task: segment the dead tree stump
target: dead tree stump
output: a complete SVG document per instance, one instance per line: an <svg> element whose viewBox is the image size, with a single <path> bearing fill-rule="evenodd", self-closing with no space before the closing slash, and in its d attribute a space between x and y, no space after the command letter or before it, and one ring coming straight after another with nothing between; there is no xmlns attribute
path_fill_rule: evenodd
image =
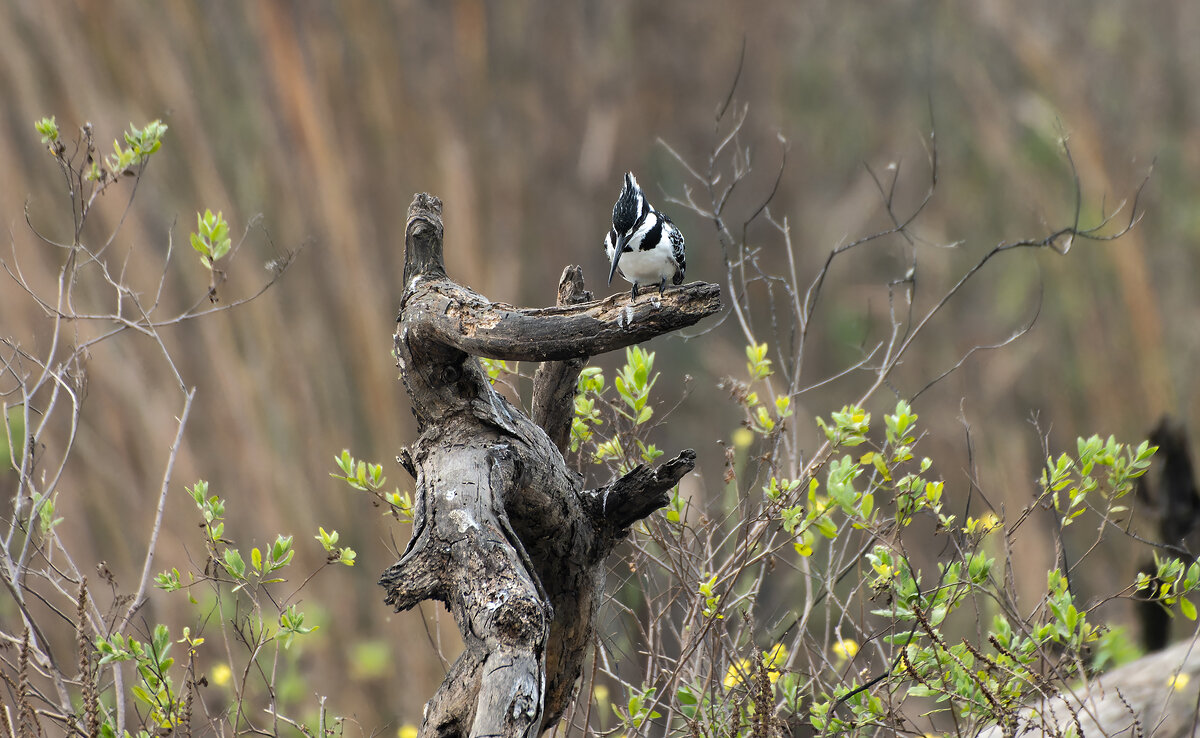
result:
<svg viewBox="0 0 1200 738"><path fill-rule="evenodd" d="M466 648L426 707L421 736L537 736L560 720L573 695L603 588L605 559L632 525L667 503L669 490L695 466L695 453L689 449L654 469L641 466L600 489L583 489L583 478L569 469L563 456L573 412L571 402L578 375L588 357L631 345L693 324L720 309L719 286L699 282L631 302L627 293L596 302L584 291L579 267L564 270L557 307L524 310L493 302L447 278L443 263L441 201L419 193L410 207L405 236L404 288L395 340L397 362L417 421L419 439L401 453L401 462L416 480L414 533L401 559L381 575L387 603L402 611L430 598L446 604L460 629ZM476 357L545 362L535 376L534 422L494 391Z"/></svg>

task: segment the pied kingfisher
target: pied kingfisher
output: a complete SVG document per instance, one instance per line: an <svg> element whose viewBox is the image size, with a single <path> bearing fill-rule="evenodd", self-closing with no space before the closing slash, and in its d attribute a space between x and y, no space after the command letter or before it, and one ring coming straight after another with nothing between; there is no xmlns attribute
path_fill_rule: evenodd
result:
<svg viewBox="0 0 1200 738"><path fill-rule="evenodd" d="M674 285L683 283L685 268L684 236L667 215L654 209L647 201L632 172L625 174L623 188L613 209L612 226L604 241L605 252L611 263L609 285L620 264L621 275L633 285L632 296L637 299L639 285L656 285L661 295L669 278Z"/></svg>

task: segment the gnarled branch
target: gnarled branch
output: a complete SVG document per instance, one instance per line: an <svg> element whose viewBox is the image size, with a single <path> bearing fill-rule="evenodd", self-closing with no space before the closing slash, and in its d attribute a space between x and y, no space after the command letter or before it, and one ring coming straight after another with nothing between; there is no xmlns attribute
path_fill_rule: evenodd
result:
<svg viewBox="0 0 1200 738"><path fill-rule="evenodd" d="M631 301L626 294L592 302L577 266L564 271L558 307L525 310L492 302L448 279L443 266L441 201L423 193L415 197L406 229L405 287L395 339L396 356L421 434L403 454L404 466L417 480L414 535L403 557L380 577L388 605L407 610L426 598L444 602L453 614L467 647L427 706L422 736L536 736L559 721L574 692L603 586L605 557L633 524L667 503L669 490L696 464L690 449L655 470L640 466L600 490L584 490L582 478L567 468L562 452L569 436L574 385L586 358L693 324L720 309L719 287L698 283ZM535 381L535 423L494 391L476 357L546 361Z"/></svg>

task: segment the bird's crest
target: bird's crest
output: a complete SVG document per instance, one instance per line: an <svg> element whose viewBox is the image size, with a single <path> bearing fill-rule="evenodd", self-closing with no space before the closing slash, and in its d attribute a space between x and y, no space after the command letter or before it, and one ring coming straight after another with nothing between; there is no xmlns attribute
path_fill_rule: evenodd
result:
<svg viewBox="0 0 1200 738"><path fill-rule="evenodd" d="M649 208L641 189L632 172L627 172L624 179L624 184L619 197L614 206L612 220L614 228L618 234L631 234L639 220L648 212Z"/></svg>

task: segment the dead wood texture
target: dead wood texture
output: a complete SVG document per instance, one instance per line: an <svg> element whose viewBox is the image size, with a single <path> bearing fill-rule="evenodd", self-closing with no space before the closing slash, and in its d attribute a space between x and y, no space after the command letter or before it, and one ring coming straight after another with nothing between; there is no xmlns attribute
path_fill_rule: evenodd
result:
<svg viewBox="0 0 1200 738"><path fill-rule="evenodd" d="M1007 725L990 727L978 733L978 738L1049 738L1073 734L1084 738L1116 736L1132 738L1196 738L1200 734L1200 644L1195 633L1189 639L1120 667L1099 677L1074 686L1070 690L1020 710Z"/></svg>
<svg viewBox="0 0 1200 738"><path fill-rule="evenodd" d="M695 454L689 449L654 470L640 466L602 489L583 489L583 479L567 467L562 451L568 441L574 385L587 358L693 324L720 309L719 287L700 282L634 301L626 294L592 302L577 266L564 270L557 307L524 310L493 302L449 280L443 268L441 201L419 193L410 207L406 231L405 283L395 340L397 362L417 420L419 439L400 456L417 483L414 535L401 559L381 575L387 603L402 611L430 598L443 602L453 615L467 646L426 708L421 736L535 736L555 725L572 699L603 587L604 559L633 524L667 503L670 489L695 466ZM535 376L534 422L493 390L476 356L496 359L545 362Z"/></svg>

